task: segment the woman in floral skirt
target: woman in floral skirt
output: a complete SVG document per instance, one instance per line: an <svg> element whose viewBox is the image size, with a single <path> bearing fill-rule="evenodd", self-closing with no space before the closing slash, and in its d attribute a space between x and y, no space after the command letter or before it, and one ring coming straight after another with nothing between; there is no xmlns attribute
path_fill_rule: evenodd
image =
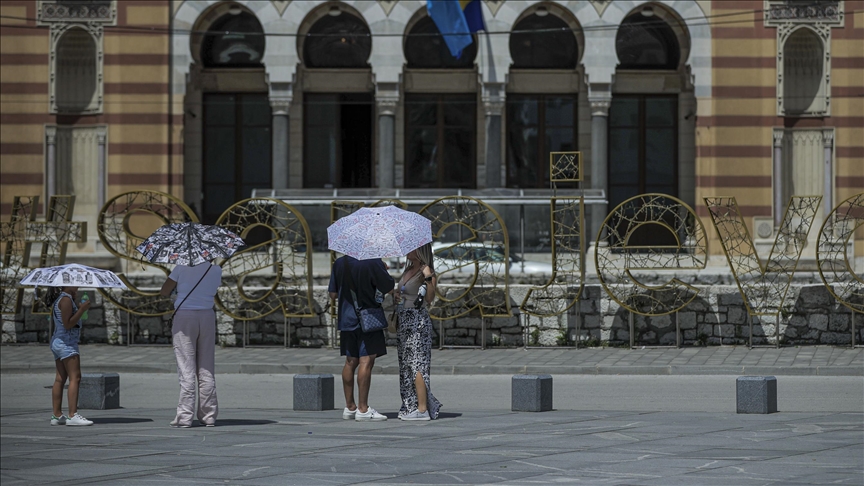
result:
<svg viewBox="0 0 864 486"><path fill-rule="evenodd" d="M441 404L431 393L430 376L432 338L432 324L427 308L434 298L437 281L434 271L431 243L408 253L406 268L397 287L398 321L397 343L400 373L400 391L402 403L398 416L401 420L412 421L426 421L438 418L438 414Z"/></svg>

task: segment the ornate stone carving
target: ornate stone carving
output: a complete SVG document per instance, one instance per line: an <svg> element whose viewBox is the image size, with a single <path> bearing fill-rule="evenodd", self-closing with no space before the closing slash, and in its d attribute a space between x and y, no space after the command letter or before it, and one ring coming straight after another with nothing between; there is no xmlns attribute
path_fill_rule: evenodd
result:
<svg viewBox="0 0 864 486"><path fill-rule="evenodd" d="M484 2L491 11L493 17L495 17L498 11L504 3L504 0L484 0Z"/></svg>
<svg viewBox="0 0 864 486"><path fill-rule="evenodd" d="M93 22L83 23L72 23L58 22L50 25L49 81L49 91L50 113L96 114L103 111L103 24ZM94 52L83 52L81 44L70 50L59 51L64 36L72 30L85 31L91 38ZM88 103L86 99L69 104L57 102L62 97L75 99L90 96ZM58 79L71 82L69 86L58 86ZM81 55L81 59L63 59L67 55ZM92 63L93 72L85 72L88 68L86 63ZM70 73L60 71L64 69L72 69ZM81 80L95 83L89 85Z"/></svg>
<svg viewBox="0 0 864 486"><path fill-rule="evenodd" d="M594 7L598 14L598 15L602 16L602 15L605 10L612 2L612 0L590 0L591 5Z"/></svg>
<svg viewBox="0 0 864 486"><path fill-rule="evenodd" d="M768 2L767 11L765 18L767 22L772 23L795 22L818 22L841 23L844 15L843 6L843 2L839 1L822 0L818 0L800 3L801 2L779 1L773 0Z"/></svg>
<svg viewBox="0 0 864 486"><path fill-rule="evenodd" d="M55 22L78 22L115 24L117 15L115 2L111 0L91 0L87 2L59 2L55 0L43 0L39 2L37 13L37 22L41 24Z"/></svg>
<svg viewBox="0 0 864 486"><path fill-rule="evenodd" d="M395 6L398 2L398 0L378 0L378 2L381 7L384 11L385 15L389 16L390 13Z"/></svg>
<svg viewBox="0 0 864 486"><path fill-rule="evenodd" d="M611 102L611 99L601 98L603 99L589 99L591 111L592 116L608 116L608 114Z"/></svg>
<svg viewBox="0 0 864 486"><path fill-rule="evenodd" d="M291 2L291 0L271 0L271 2L274 6L278 12L281 17Z"/></svg>
<svg viewBox="0 0 864 486"><path fill-rule="evenodd" d="M398 104L398 97L387 96L383 97L379 96L376 100L376 104L378 111L378 115L384 115L395 116L396 108Z"/></svg>
<svg viewBox="0 0 864 486"><path fill-rule="evenodd" d="M844 2L840 0L817 0L801 3L788 0L765 0L765 25L777 27L777 116L830 116L831 28L842 28L844 20ZM794 35L800 42L800 29L807 29L821 40L821 58L810 60L802 58L801 42L786 43ZM802 63L821 63L821 73L818 79L803 79L797 75L793 78L791 72L786 72L784 64L789 56L792 65L801 67L802 72L814 72L813 66L801 66ZM808 87L814 83L820 85L812 101L803 106L804 100L790 104L787 99L787 89L791 88L790 95L797 97L801 89L812 92Z"/></svg>

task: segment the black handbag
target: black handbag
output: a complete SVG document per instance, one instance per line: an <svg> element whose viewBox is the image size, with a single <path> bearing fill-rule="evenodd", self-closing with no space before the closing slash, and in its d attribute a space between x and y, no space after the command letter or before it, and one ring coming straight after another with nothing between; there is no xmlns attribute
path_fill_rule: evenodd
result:
<svg viewBox="0 0 864 486"><path fill-rule="evenodd" d="M347 258L343 267L343 277L342 282L345 287L350 291L354 308L359 320L362 331L367 333L384 330L389 326L384 311L381 307L376 307L368 309L363 309L359 306L354 288L354 284L353 277L350 270L350 262Z"/></svg>

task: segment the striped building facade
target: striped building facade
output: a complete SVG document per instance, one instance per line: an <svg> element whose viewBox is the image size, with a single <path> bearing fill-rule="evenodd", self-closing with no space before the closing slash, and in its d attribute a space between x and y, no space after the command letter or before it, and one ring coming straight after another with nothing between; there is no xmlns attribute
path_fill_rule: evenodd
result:
<svg viewBox="0 0 864 486"><path fill-rule="evenodd" d="M864 1L813 2L814 11L796 9L802 2L766 0L718 1L483 1L483 11L488 30L498 32L561 25L574 31L572 55L550 60L550 65L532 65L508 35L478 35L476 58L465 66L426 66L401 35L424 29L424 1L287 1L145 0L123 1L4 0L0 7L0 218L8 219L15 195L76 194L76 220L88 220L90 242L69 252L99 252L95 227L100 206L115 195L132 190L158 190L180 197L206 220L255 188L392 187L518 187L531 177L536 156L517 153L512 144L517 130L562 133L566 141L543 149L581 150L585 163L586 187L605 190L613 205L640 188L663 188L694 207L708 230L712 255L723 255L702 197L735 196L754 238L769 246L789 196L821 194L831 207L864 187ZM429 180L414 180L412 136L425 128L412 125L411 106L434 98L440 107L465 105L468 115L456 130L471 134L463 154L468 173L454 182L442 160ZM620 183L617 162L628 127L615 121L627 101L643 107L661 98L669 101L672 110L669 179L652 184L644 139L639 149L641 180L631 185ZM241 149L227 162L210 152L218 133L240 133L243 127L211 121L220 103L237 103L237 116L246 116L241 101L262 104L255 156L244 161ZM621 54L637 48L621 40L622 24L636 33L644 18L668 23L664 34L679 51L658 65L621 62ZM308 46L320 25L351 18L345 26L370 32L371 46L357 45L348 55L313 58ZM339 132L340 116L369 131L352 142L363 146L369 157L349 159L347 147L324 154L316 137ZM566 121L519 128L516 116L532 106L573 106ZM221 51L227 61L220 65L218 47L194 32L242 27L249 18L248 45L232 45ZM211 167L233 163L233 179L213 182ZM337 118L316 118L323 103L341 103ZM864 229L857 232L853 252L864 261ZM612 206L601 206L590 215L594 229ZM355 66L348 62L357 51L367 55ZM810 233L814 242L825 210ZM244 171L254 158L257 175ZM239 63L233 57L238 51L249 56ZM331 157L330 169L316 157ZM345 107L366 104L361 113ZM443 138L443 147L459 145Z"/></svg>

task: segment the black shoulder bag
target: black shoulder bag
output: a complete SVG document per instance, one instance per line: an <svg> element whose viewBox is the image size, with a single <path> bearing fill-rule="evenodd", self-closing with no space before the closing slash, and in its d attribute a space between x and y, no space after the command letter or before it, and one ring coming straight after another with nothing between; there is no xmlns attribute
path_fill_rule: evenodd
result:
<svg viewBox="0 0 864 486"><path fill-rule="evenodd" d="M342 282L344 289L348 289L350 292L354 308L360 322L361 329L365 333L384 330L388 327L388 323L384 311L381 307L376 307L368 309L361 309L358 303L352 274L350 268L350 260L346 259L342 271Z"/></svg>

